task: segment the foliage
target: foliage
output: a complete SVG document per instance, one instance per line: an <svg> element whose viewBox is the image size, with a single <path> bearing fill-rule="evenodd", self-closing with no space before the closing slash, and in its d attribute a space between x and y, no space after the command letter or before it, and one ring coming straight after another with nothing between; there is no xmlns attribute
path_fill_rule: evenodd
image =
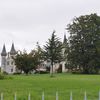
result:
<svg viewBox="0 0 100 100"><path fill-rule="evenodd" d="M50 39L49 38L47 43L46 41L46 45L44 47L45 50L44 51L45 58L46 60L50 60L51 64L51 76L53 76L53 67L54 63L60 62L62 59L62 43L61 43L59 38L55 35L55 31L54 30Z"/></svg>
<svg viewBox="0 0 100 100"><path fill-rule="evenodd" d="M100 17L95 14L90 14L92 15L88 15L77 17L79 18L74 18L73 22L72 23L68 25L67 30L68 30L70 34L69 40L69 44L70 48L69 46L68 61L70 62L69 64L70 68L75 70L76 69L78 68L79 69L84 73L89 73L87 74L94 73L98 73L98 72L100 68Z"/></svg>
<svg viewBox="0 0 100 100"><path fill-rule="evenodd" d="M0 75L0 80L4 79L5 77L1 72Z"/></svg>
<svg viewBox="0 0 100 100"><path fill-rule="evenodd" d="M40 46L38 42L37 43L37 47L35 51L35 49L30 52L30 54L33 58L35 67L35 70L43 61L44 57L43 50Z"/></svg>
<svg viewBox="0 0 100 100"><path fill-rule="evenodd" d="M8 75L8 73L4 71L3 72L2 74L4 75Z"/></svg>
<svg viewBox="0 0 100 100"><path fill-rule="evenodd" d="M32 72L33 67L34 69L33 57L25 52L22 53L22 52L19 54L17 54L14 60L15 60L15 64L19 71L20 69L21 73L23 70L27 75L31 70Z"/></svg>
<svg viewBox="0 0 100 100"><path fill-rule="evenodd" d="M37 66L39 66L42 61L42 57L43 53L42 55L42 49L39 45L37 42L37 49L35 50L36 49L33 50L28 54L26 51L18 53L14 59L15 60L15 64L18 70L18 75L20 70L22 74L22 71L25 71L23 72L27 74L33 71L34 70L36 70ZM17 74L16 72L15 74Z"/></svg>
<svg viewBox="0 0 100 100"><path fill-rule="evenodd" d="M6 76L9 74L5 72L0 72L0 80L7 79L11 78Z"/></svg>

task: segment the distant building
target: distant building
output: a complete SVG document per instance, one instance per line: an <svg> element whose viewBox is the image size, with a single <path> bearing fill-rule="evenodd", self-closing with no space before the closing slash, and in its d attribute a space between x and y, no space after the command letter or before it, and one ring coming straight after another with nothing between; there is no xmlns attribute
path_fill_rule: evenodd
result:
<svg viewBox="0 0 100 100"><path fill-rule="evenodd" d="M9 73L7 74L12 74L16 72L16 67L13 59L16 55L16 52L13 42L12 45L10 52L7 53L6 50L6 48L4 44L3 47L1 54L1 71L4 72Z"/></svg>
<svg viewBox="0 0 100 100"><path fill-rule="evenodd" d="M12 45L10 52L7 53L6 50L6 48L4 44L3 47L1 54L1 71L4 72L9 73L7 74L12 74L18 72L18 70L17 69L13 58L15 57L17 53L15 49L13 42ZM59 63L55 63L53 69L54 72L67 72L68 70L66 67L66 61L64 60ZM46 69L49 69L51 72L51 64L49 60L45 60L47 61L43 61L37 68L38 71L46 71ZM66 40L66 35L64 35L64 38L62 46L63 44L62 54L64 58L65 55L66 44L67 38Z"/></svg>

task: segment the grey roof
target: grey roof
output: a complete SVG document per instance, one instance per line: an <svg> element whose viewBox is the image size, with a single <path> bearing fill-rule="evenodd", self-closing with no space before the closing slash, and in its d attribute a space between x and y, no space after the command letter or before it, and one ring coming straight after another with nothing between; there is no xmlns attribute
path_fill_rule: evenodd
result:
<svg viewBox="0 0 100 100"><path fill-rule="evenodd" d="M3 47L2 51L1 56L7 56L5 45L3 45Z"/></svg>
<svg viewBox="0 0 100 100"><path fill-rule="evenodd" d="M14 48L14 43L12 43L12 46L10 52L11 55L15 55L16 53L15 46Z"/></svg>

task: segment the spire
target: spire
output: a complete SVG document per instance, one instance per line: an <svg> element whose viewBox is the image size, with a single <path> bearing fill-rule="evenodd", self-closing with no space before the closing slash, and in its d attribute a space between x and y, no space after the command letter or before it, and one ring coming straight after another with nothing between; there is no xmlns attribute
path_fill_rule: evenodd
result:
<svg viewBox="0 0 100 100"><path fill-rule="evenodd" d="M66 43L67 39L66 38L66 34L64 34L64 38L63 43Z"/></svg>
<svg viewBox="0 0 100 100"><path fill-rule="evenodd" d="M12 43L12 46L10 52L11 55L15 55L16 53L16 51L14 47L14 43Z"/></svg>
<svg viewBox="0 0 100 100"><path fill-rule="evenodd" d="M2 51L1 56L7 56L5 45L4 43Z"/></svg>

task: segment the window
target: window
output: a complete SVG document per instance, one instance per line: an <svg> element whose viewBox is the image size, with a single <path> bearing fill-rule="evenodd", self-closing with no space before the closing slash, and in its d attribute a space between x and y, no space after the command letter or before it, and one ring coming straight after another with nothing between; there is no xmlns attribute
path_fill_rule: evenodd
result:
<svg viewBox="0 0 100 100"><path fill-rule="evenodd" d="M12 60L11 65L13 65L13 61Z"/></svg>
<svg viewBox="0 0 100 100"><path fill-rule="evenodd" d="M13 72L13 69L11 69L11 72Z"/></svg>
<svg viewBox="0 0 100 100"><path fill-rule="evenodd" d="M8 60L7 65L9 65L9 61Z"/></svg>

